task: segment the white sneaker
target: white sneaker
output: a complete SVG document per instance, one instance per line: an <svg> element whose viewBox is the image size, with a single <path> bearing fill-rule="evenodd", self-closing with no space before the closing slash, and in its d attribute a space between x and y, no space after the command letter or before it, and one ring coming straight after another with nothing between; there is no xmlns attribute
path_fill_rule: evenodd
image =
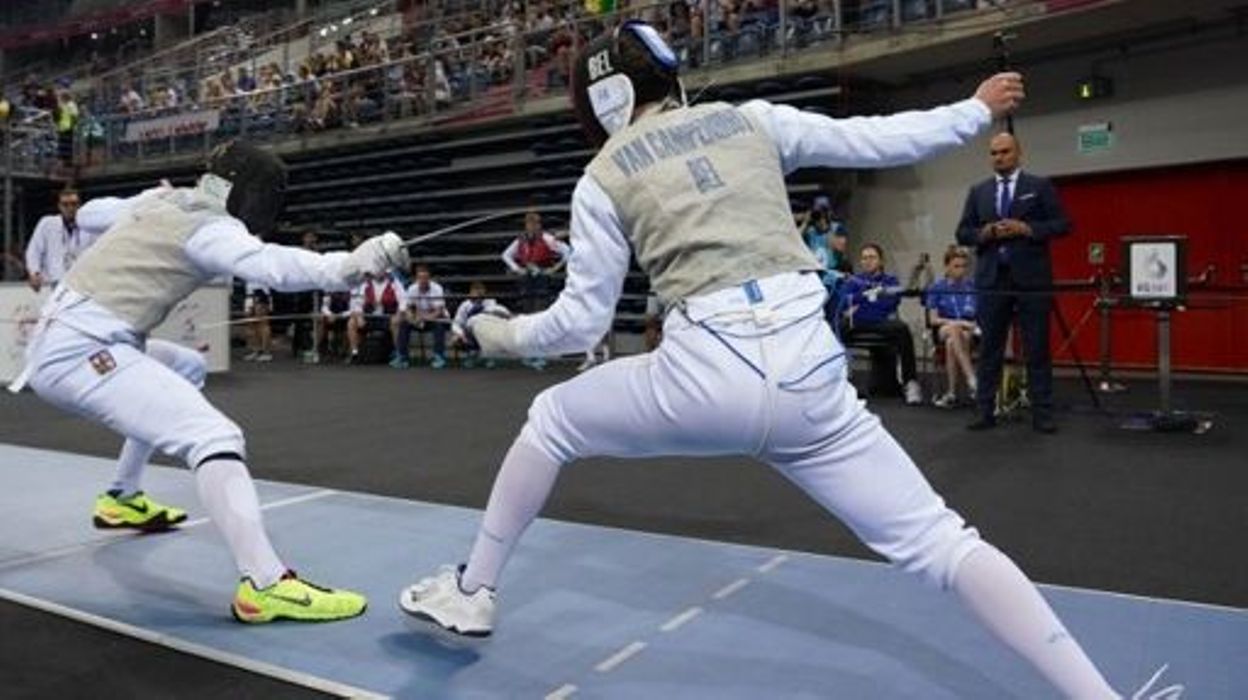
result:
<svg viewBox="0 0 1248 700"><path fill-rule="evenodd" d="M242 359L249 362L255 361L261 352L253 350L244 355Z"/></svg>
<svg viewBox="0 0 1248 700"><path fill-rule="evenodd" d="M466 636L483 637L491 635L495 604L495 592L483 586L471 594L465 593L460 587L460 574L463 567L458 568L447 565L440 568L435 576L424 578L401 592L399 603L401 608L412 616L430 621L449 631Z"/></svg>
<svg viewBox="0 0 1248 700"><path fill-rule="evenodd" d="M267 352L261 352L254 357L254 361L262 363L272 362L274 358L272 354Z"/></svg>
<svg viewBox="0 0 1248 700"><path fill-rule="evenodd" d="M947 392L934 399L933 403L936 407L943 408L952 408L956 403L956 395L951 392Z"/></svg>
<svg viewBox="0 0 1248 700"><path fill-rule="evenodd" d="M923 400L922 395L922 390L917 380L909 380L905 386L905 402L909 405L917 405L921 404Z"/></svg>

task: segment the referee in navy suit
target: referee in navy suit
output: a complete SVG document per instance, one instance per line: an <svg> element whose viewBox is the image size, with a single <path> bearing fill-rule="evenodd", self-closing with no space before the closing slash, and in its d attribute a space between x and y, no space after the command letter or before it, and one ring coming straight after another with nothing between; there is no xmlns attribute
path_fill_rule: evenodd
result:
<svg viewBox="0 0 1248 700"><path fill-rule="evenodd" d="M979 418L967 427L975 431L995 427L994 398L1000 381L1006 340L1013 315L1016 311L1026 357L1034 429L1045 434L1057 431L1052 414L1052 370L1049 349L1049 317L1052 306L1050 291L1053 281L1049 240L1069 233L1071 226L1050 180L1020 170L1021 146L1011 133L999 133L990 140L990 154L995 176L970 188L957 231L958 242L977 251L975 283L980 295L977 314L983 335L977 373Z"/></svg>

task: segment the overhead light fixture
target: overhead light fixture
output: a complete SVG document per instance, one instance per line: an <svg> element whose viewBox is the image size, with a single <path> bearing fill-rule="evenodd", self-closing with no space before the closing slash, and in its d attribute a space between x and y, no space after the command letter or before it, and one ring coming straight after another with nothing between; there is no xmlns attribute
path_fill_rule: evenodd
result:
<svg viewBox="0 0 1248 700"><path fill-rule="evenodd" d="M377 7L373 7L375 8L370 9L369 14L371 16L375 16L379 13L379 9Z"/></svg>
<svg viewBox="0 0 1248 700"><path fill-rule="evenodd" d="M352 17L346 17L342 22L343 26L348 25L352 23L353 19Z"/></svg>

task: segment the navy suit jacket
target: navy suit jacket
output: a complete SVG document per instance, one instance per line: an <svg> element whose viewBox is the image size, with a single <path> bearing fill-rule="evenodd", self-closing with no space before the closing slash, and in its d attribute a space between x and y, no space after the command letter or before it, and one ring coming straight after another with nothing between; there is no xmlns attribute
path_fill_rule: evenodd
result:
<svg viewBox="0 0 1248 700"><path fill-rule="evenodd" d="M1011 277L1019 287L1050 287L1053 279L1049 243L1050 239L1070 233L1071 225L1051 182L1046 178L1020 171L1016 180L1008 217L998 217L997 212L997 176L974 185L968 193L956 236L960 245L974 248L977 254L975 281L977 288L986 289L995 287L1001 265L1000 247L1006 246ZM1002 218L1011 218L1025 222L1031 227L1031 236L981 241L980 232L985 225Z"/></svg>

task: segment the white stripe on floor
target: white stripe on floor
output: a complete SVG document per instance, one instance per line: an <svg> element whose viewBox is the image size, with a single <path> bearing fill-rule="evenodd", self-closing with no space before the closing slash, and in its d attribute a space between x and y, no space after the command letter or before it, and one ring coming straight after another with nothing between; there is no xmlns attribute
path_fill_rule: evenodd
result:
<svg viewBox="0 0 1248 700"><path fill-rule="evenodd" d="M779 554L755 569L760 573L768 573L789 559L788 555L784 554Z"/></svg>
<svg viewBox="0 0 1248 700"><path fill-rule="evenodd" d="M328 489L323 489L311 493L294 496L262 504L259 508L263 511L304 503L320 499L338 493L336 490ZM180 525L179 529L194 527L204 524L210 521L208 517L198 518L199 519L190 520Z"/></svg>
<svg viewBox="0 0 1248 700"><path fill-rule="evenodd" d="M574 694L577 690L577 686L570 684L565 684L547 695L546 695L544 700L565 700Z"/></svg>
<svg viewBox="0 0 1248 700"><path fill-rule="evenodd" d="M595 670L601 673L605 673L609 672L623 663L633 656L645 649L646 643L639 641L634 641L616 653L606 659L595 666Z"/></svg>
<svg viewBox="0 0 1248 700"><path fill-rule="evenodd" d="M747 578L740 578L712 594L712 598L716 600L721 600L733 594L748 585L751 581Z"/></svg>
<svg viewBox="0 0 1248 700"><path fill-rule="evenodd" d="M703 612L703 607L695 606L685 610L669 620L660 627L660 630L664 632L670 632L674 631Z"/></svg>
<svg viewBox="0 0 1248 700"><path fill-rule="evenodd" d="M133 533L122 530L113 532L106 536L84 542L71 544L22 557L0 561L0 571L55 559L80 553L110 544L126 542ZM328 488L310 493L269 502L260 506L262 511L269 510L316 500L339 493ZM154 535L158 537L173 533L179 530L193 528L209 522L207 517L182 522L175 530Z"/></svg>

